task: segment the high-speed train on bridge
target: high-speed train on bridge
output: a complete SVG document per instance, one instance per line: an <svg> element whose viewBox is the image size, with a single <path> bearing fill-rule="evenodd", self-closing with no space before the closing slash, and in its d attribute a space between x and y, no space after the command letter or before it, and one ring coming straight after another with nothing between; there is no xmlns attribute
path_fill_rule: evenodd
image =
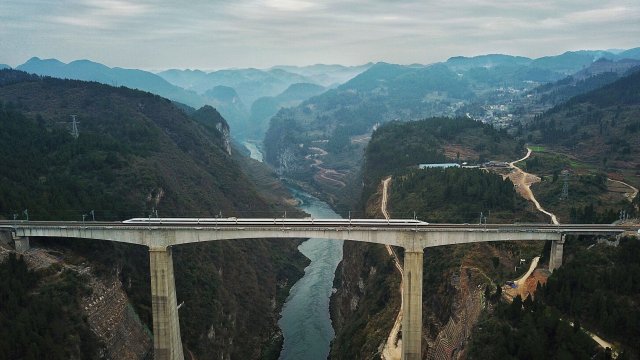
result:
<svg viewBox="0 0 640 360"><path fill-rule="evenodd" d="M430 224L419 220L405 219L319 219L309 217L307 218L240 218L230 217L228 218L134 218L123 221L124 224L137 225L205 225L230 226L294 226L298 225L339 226L404 226L424 226Z"/></svg>

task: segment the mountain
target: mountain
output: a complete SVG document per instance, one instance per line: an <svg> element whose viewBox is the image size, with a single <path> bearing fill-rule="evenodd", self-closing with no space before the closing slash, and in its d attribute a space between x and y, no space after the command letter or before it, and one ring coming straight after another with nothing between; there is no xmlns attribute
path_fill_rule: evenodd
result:
<svg viewBox="0 0 640 360"><path fill-rule="evenodd" d="M640 47L636 47L638 48L634 48L623 51L617 54L616 55L618 59L631 59L640 60Z"/></svg>
<svg viewBox="0 0 640 360"><path fill-rule="evenodd" d="M576 80L580 80L605 73L614 73L619 75L623 75L631 70L640 66L640 60L626 58L619 60L611 60L602 58L592 63L589 67L588 67L570 76Z"/></svg>
<svg viewBox="0 0 640 360"><path fill-rule="evenodd" d="M257 180L248 178L241 156L234 151L229 155L229 129L224 119L210 106L186 113L168 100L146 92L96 83L31 75L13 70L0 70L0 160L10 171L0 172L0 218L11 218L14 213L28 209L31 219L47 220L56 219L77 220L93 208L97 221L145 217L157 211L160 216L212 217L221 213L225 216L270 216L283 210L295 211L273 195L261 195L262 190L278 185L263 186L261 191L256 188ZM290 287L302 274L306 262L297 250L298 241L224 241L177 247L174 251L177 298L186 305L179 310L185 351L201 359L228 358L259 359L279 351L282 339L277 326L280 309L289 292ZM142 247L106 242L85 242L72 239L47 239L34 245L46 252L50 245L56 248L56 257L74 258L99 276L115 281L114 286L127 292L122 306L132 308L146 327L151 328L148 251ZM83 309L70 299L60 311L78 314L76 324L85 322ZM21 334L22 322L31 322L27 316L2 326L8 333ZM43 339L53 338L60 324L41 328ZM70 134L70 118L72 114L77 116L79 132L77 138ZM78 348L78 358L97 358L98 354L88 349ZM85 289L84 277L71 278L73 286ZM22 302L18 306L26 306L23 314L40 313L29 308L38 304ZM70 284L66 296L85 296L87 289L72 293ZM71 326L65 333L82 330ZM50 353L50 358L69 358ZM44 271L59 272L56 267ZM32 348L41 342L32 340ZM20 335L20 341L31 338ZM251 163L254 168L262 165Z"/></svg>
<svg viewBox="0 0 640 360"><path fill-rule="evenodd" d="M361 155L369 135L377 124L396 119L409 120L438 115L453 115L458 107L475 96L470 83L442 64L427 66L406 66L382 63L378 63L346 83L307 100L293 108L282 109L272 118L264 141L267 161L285 176L310 183L330 193L336 190L343 191L334 199L358 198L358 189L356 176ZM317 160L323 161L319 166ZM325 152L329 155L318 155Z"/></svg>
<svg viewBox="0 0 640 360"><path fill-rule="evenodd" d="M11 69L11 66L4 64L0 64L0 70L3 69Z"/></svg>
<svg viewBox="0 0 640 360"><path fill-rule="evenodd" d="M596 167L618 169L628 176L633 181L633 173L640 165L640 161L636 155L640 148L640 119L640 71L636 71L612 83L597 89L572 98L564 103L554 107L535 119L528 125L529 138L534 142L551 145L566 150L582 161L589 163Z"/></svg>
<svg viewBox="0 0 640 360"><path fill-rule="evenodd" d="M297 83L290 86L282 93L273 97L263 97L258 99L252 104L251 108L250 121L251 127L246 129L248 138L255 139L262 139L268 128L270 119L282 108L290 107L294 107L298 105L303 101L309 98L324 92L325 88L319 85L307 83Z"/></svg>
<svg viewBox="0 0 640 360"><path fill-rule="evenodd" d="M488 54L484 55L469 57L459 56L450 58L444 63L450 68L457 71L463 71L479 67L490 68L498 66L515 65L528 66L533 60L527 57L515 56L500 54Z"/></svg>
<svg viewBox="0 0 640 360"><path fill-rule="evenodd" d="M207 99L208 103L215 107L229 122L236 138L242 139L246 137L245 134L250 125L248 122L249 112L246 106L236 91L231 87L219 85L205 92L202 96Z"/></svg>
<svg viewBox="0 0 640 360"><path fill-rule="evenodd" d="M90 81L94 81L114 86L124 86L135 89L151 92L175 101L181 102L191 106L199 107L205 104L204 99L194 93L173 85L156 75L149 72L135 69L111 68L101 64L87 60L78 60L66 64L55 59L41 59L34 57L23 64L18 66L16 69L31 73L61 78Z"/></svg>
<svg viewBox="0 0 640 360"><path fill-rule="evenodd" d="M325 87L334 87L345 82L346 82L366 70L374 64L368 63L363 65L355 66L332 65L318 64L307 66L276 66L272 69L281 69L286 71L304 76Z"/></svg>
<svg viewBox="0 0 640 360"><path fill-rule="evenodd" d="M583 50L579 51L569 51L559 55L542 57L534 60L531 65L542 68L558 72L567 75L574 73L582 69L587 67L597 60L602 58L609 59L615 59L617 55L601 50Z"/></svg>
<svg viewBox="0 0 640 360"><path fill-rule="evenodd" d="M296 83L291 85L284 91L280 94L275 97L279 100L283 102L294 101L301 101L310 98L319 94L327 90L322 86L310 83Z"/></svg>
<svg viewBox="0 0 640 360"><path fill-rule="evenodd" d="M216 107L229 121L235 137L240 140L249 139L262 139L266 130L265 122L282 106L293 106L305 99L305 90L310 96L317 94L319 85L315 85L306 77L280 69L275 68L270 70L248 69L237 69L223 70L207 73L196 70L167 70L157 74L173 84L198 92L210 104ZM310 84L308 85L294 86L284 98L276 98L295 84ZM291 96L290 101L286 96Z"/></svg>
<svg viewBox="0 0 640 360"><path fill-rule="evenodd" d="M542 85L532 90L531 93L536 96L536 101L546 106L551 106L559 104L573 97L596 89L611 83L617 80L635 69L640 69L640 60L626 59L615 61L604 59L600 59L584 69L563 79Z"/></svg>
<svg viewBox="0 0 640 360"><path fill-rule="evenodd" d="M279 69L263 70L251 68L249 69L235 69L221 70L207 73L195 70L178 70L174 69L161 72L158 75L175 85L203 94L209 90L217 86L225 86L234 88L236 90L243 102L249 106L258 98L266 96L274 96L282 92L289 86L295 83L309 82L313 82L305 77Z"/></svg>

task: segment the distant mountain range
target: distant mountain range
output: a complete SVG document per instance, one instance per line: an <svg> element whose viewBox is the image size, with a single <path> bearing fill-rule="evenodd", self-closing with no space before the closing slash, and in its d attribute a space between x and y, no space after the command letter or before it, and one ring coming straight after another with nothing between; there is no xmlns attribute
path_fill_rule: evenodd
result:
<svg viewBox="0 0 640 360"><path fill-rule="evenodd" d="M207 103L202 97L195 93L171 84L159 76L149 72L135 69L111 68L99 63L86 60L77 60L67 64L55 59L42 59L35 57L20 65L16 69L35 74L70 79L90 81L94 81L114 86L124 86L149 92L195 107L200 107Z"/></svg>
<svg viewBox="0 0 640 360"><path fill-rule="evenodd" d="M513 99L522 98L527 92L542 84L556 82L578 72L605 71L604 61L619 69L630 66L640 54L639 48L615 53L604 51L575 51L536 59L498 54L469 57L453 57L444 62L428 65L402 65L378 63L338 87L306 100L296 107L280 110L272 119L265 139L266 159L284 175L300 179L309 177L306 160L312 158L319 143L327 153L325 164L327 168L337 168L344 165L341 159L349 158L356 159L361 156L356 140L367 136L377 124L396 119L406 121L436 116L464 116L467 112L466 107L473 105L486 113L489 107L494 106L487 112L499 113L501 107L507 108ZM523 103L535 101L524 97ZM517 112L516 108L505 112ZM337 163L331 163L329 159L335 159Z"/></svg>
<svg viewBox="0 0 640 360"><path fill-rule="evenodd" d="M231 69L208 72L197 70L167 70L155 74L147 71L106 66L89 60L77 60L67 64L54 59L33 58L16 68L27 72L63 78L93 81L147 91L196 108L206 104L214 106L228 121L236 138L250 137L260 139L264 136L269 118L282 108L292 108L313 96L319 95L330 89L326 94L305 104L293 113L303 113L302 119L316 116L328 116L328 123L339 123L352 129L347 131L351 135L364 132L377 122L392 119L412 119L430 116L454 116L462 105L473 102L482 103L485 95L501 88L531 89L537 85L559 81L569 75L590 69L601 59L615 61L619 65L623 59L640 60L640 47L618 52L599 50L575 51L536 59L500 54L493 54L470 57L453 57L444 62L430 65L399 65L382 63L351 66L317 64L309 66L278 66L268 69Z"/></svg>
<svg viewBox="0 0 640 360"><path fill-rule="evenodd" d="M575 96L583 94L611 83L630 73L640 69L640 60L626 59L615 61L604 59L600 59L586 68L555 82L544 84L532 90L532 94L538 97L538 103L550 106L559 104Z"/></svg>
<svg viewBox="0 0 640 360"><path fill-rule="evenodd" d="M496 54L483 55L472 57L452 57L445 62L453 70L468 70L472 68L479 67L490 68L502 66L524 66L546 70L561 73L567 75L572 74L584 68L589 66L594 62L601 59L614 60L633 59L640 60L640 48L634 48L616 53L602 50L591 50L569 51L559 55L547 56L535 59L525 57Z"/></svg>
<svg viewBox="0 0 640 360"><path fill-rule="evenodd" d="M67 64L55 59L42 59L35 57L20 65L16 69L35 74L67 79L93 81L114 86L123 86L150 92L189 106L198 108L206 104L214 106L228 120L235 137L243 138L245 133L259 139L263 137L269 117L275 113L281 106L294 106L309 96L316 95L317 91L309 91L308 87L296 85L302 83L307 84L317 90L324 88L305 76L279 69L262 70L254 69L224 70L208 73L197 70L169 70L156 74L146 71L134 69L113 68L87 60L77 60ZM326 70L332 74L324 78L339 79L357 71L351 68L335 66L329 66ZM256 107L258 113L252 117L250 110L254 101L261 98L269 98L270 103L275 110L265 110L263 105ZM317 78L324 77L317 68L312 73ZM259 124L251 124L252 119L258 119ZM257 132L249 129L262 129Z"/></svg>
<svg viewBox="0 0 640 360"><path fill-rule="evenodd" d="M250 106L256 99L266 96L275 96L285 90L291 85L295 83L315 83L312 79L280 69L261 70L251 68L249 69L239 69L221 70L208 73L197 70L169 70L158 73L165 80L177 86L203 94L212 89L218 86L225 86L234 88L241 98L243 102Z"/></svg>
<svg viewBox="0 0 640 360"><path fill-rule="evenodd" d="M304 76L325 87L335 87L347 81L370 68L374 63L368 63L363 65L355 66L331 65L319 64L307 66L276 66L272 69L279 69Z"/></svg>

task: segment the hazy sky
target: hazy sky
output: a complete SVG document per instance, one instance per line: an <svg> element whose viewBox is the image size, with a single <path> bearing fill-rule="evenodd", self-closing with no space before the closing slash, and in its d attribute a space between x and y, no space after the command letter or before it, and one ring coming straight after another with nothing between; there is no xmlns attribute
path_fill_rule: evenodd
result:
<svg viewBox="0 0 640 360"><path fill-rule="evenodd" d="M379 61L399 63L428 63L444 60L450 56L504 53L534 57L561 53L567 50L640 47L640 0L523 0L519 1L495 0L207 0L0 0L0 62L15 66L34 56L63 60L90 59L111 66L152 69L175 68L216 69L230 67L266 67L278 64L340 63L350 65Z"/></svg>

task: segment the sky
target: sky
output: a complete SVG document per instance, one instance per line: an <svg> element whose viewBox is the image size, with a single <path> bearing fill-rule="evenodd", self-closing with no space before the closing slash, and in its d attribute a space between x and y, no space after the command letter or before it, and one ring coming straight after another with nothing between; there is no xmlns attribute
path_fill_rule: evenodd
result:
<svg viewBox="0 0 640 360"><path fill-rule="evenodd" d="M318 63L352 65L381 61L403 64L419 63L424 64L445 60L450 57L500 53L533 57L559 54L569 50L592 49L631 48L640 46L640 1L636 0L379 0L182 0L1 0L0 5L0 62L15 66L34 56L57 59L67 62L79 59L88 59L112 66L146 69L189 68L208 70L249 67L264 68L276 65L306 65Z"/></svg>

